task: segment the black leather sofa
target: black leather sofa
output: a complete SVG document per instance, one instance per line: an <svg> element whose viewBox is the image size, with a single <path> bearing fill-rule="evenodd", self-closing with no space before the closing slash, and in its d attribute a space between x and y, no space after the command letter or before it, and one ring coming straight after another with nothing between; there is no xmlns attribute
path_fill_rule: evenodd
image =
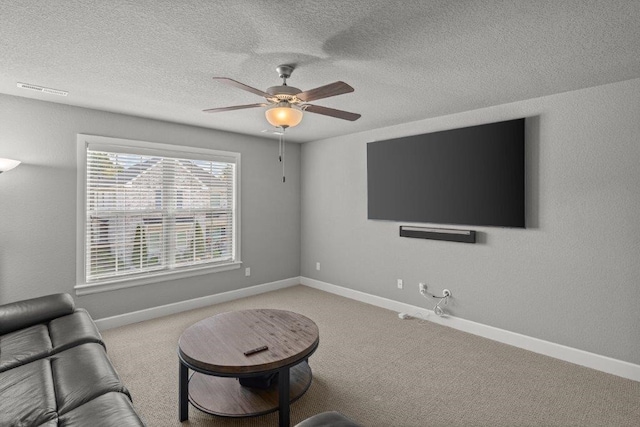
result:
<svg viewBox="0 0 640 427"><path fill-rule="evenodd" d="M94 322L85 310L75 308L72 297L68 294L55 294L23 301L0 305L0 426L55 426L74 427L78 426L111 427L145 426L131 404L131 396L120 380L117 373L108 359L104 343Z"/></svg>

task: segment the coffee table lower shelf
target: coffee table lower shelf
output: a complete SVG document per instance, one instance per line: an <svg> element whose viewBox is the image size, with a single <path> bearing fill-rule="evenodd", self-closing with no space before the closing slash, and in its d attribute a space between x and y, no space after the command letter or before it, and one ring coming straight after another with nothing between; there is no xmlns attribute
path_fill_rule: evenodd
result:
<svg viewBox="0 0 640 427"><path fill-rule="evenodd" d="M243 387L236 378L212 376L195 372L189 380L189 400L192 405L202 411L209 414L226 417L249 417L262 415L277 411L279 407L277 385L265 390L253 388ZM312 372L307 362L304 361L290 369L290 403L294 402L306 392L312 382Z"/></svg>

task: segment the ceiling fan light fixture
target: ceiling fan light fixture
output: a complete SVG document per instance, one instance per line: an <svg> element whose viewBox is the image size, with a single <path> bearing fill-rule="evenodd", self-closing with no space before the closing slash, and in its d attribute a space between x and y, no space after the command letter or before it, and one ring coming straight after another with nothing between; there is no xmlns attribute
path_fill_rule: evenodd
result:
<svg viewBox="0 0 640 427"><path fill-rule="evenodd" d="M293 108L290 104L283 105L280 103L275 106L266 110L265 115L266 119L272 126L277 127L288 128L297 126L301 121L303 117L303 112L297 108Z"/></svg>
<svg viewBox="0 0 640 427"><path fill-rule="evenodd" d="M10 159L4 158L0 158L0 173L2 173L10 170L18 166L21 162L17 160Z"/></svg>

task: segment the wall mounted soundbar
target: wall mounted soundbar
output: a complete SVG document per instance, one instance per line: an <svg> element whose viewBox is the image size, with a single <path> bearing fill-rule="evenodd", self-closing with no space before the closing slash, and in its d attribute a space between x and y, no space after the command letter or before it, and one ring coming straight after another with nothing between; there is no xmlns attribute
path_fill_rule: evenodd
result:
<svg viewBox="0 0 640 427"><path fill-rule="evenodd" d="M455 242L474 243L476 242L476 232L472 230L448 229L434 228L407 226L400 226L400 236L402 237L419 238L437 240L451 241Z"/></svg>

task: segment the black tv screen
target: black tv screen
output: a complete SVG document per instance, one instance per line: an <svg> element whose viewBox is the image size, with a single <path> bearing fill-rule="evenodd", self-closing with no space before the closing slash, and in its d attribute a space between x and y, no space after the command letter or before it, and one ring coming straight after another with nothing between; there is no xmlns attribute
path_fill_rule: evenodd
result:
<svg viewBox="0 0 640 427"><path fill-rule="evenodd" d="M368 143L367 151L368 219L431 223L512 227L525 227L525 163L524 118L520 119Z"/></svg>

